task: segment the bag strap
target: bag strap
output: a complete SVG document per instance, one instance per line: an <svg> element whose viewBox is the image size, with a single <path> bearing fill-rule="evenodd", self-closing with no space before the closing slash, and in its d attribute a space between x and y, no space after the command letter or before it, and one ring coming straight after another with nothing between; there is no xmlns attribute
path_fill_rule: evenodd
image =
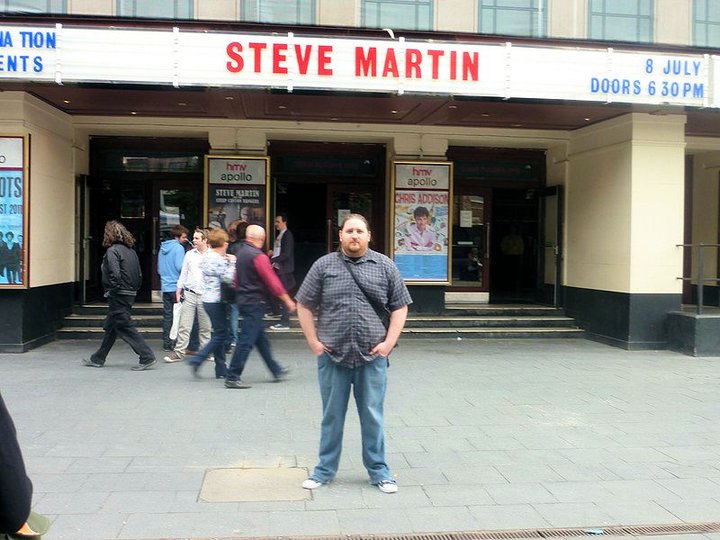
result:
<svg viewBox="0 0 720 540"><path fill-rule="evenodd" d="M344 264L347 270L355 282L358 288L364 296L373 309L383 325L387 328L387 326L384 321L383 315L388 316L390 315L389 311L386 307L379 304L372 299L367 293L360 283L351 267L350 263L343 256L342 252L338 251L338 256Z"/></svg>

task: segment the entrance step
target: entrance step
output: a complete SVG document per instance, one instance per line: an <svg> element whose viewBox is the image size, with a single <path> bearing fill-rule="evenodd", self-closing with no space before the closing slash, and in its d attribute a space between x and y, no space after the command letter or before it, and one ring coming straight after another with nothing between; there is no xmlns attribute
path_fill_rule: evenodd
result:
<svg viewBox="0 0 720 540"><path fill-rule="evenodd" d="M585 334L570 317L565 316L562 310L547 306L471 304L447 304L444 314L435 315L410 314L403 332L403 338L514 338L583 338ZM107 308L106 304L89 304L76 307L73 314L65 318L63 326L56 334L59 339L102 339L103 333L102 326ZM140 304L133 305L133 319L140 334L147 339L162 339L162 307L158 304ZM296 320L292 320L292 329L283 331L270 331L273 339L302 338L302 333ZM266 321L268 326L276 323L278 318L270 318Z"/></svg>

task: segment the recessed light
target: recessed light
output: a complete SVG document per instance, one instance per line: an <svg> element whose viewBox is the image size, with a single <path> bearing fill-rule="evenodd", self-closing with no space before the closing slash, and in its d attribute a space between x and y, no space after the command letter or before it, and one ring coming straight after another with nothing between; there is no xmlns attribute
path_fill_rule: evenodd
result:
<svg viewBox="0 0 720 540"><path fill-rule="evenodd" d="M490 114L486 113L483 113L482 112L481 117L486 117L484 118L490 117Z"/></svg>
<svg viewBox="0 0 720 540"><path fill-rule="evenodd" d="M133 115L137 115L137 112L135 111L131 111L130 114Z"/></svg>
<svg viewBox="0 0 720 540"><path fill-rule="evenodd" d="M457 105L449 105L448 108L451 109L457 109Z"/></svg>
<svg viewBox="0 0 720 540"><path fill-rule="evenodd" d="M590 120L591 122L591 118L587 117L585 118L584 119L584 120L589 122Z"/></svg>
<svg viewBox="0 0 720 540"><path fill-rule="evenodd" d="M391 110L391 114L396 114L399 112L396 110Z"/></svg>
<svg viewBox="0 0 720 540"><path fill-rule="evenodd" d="M178 102L178 106L184 107L188 105L187 104L186 102Z"/></svg>
<svg viewBox="0 0 720 540"><path fill-rule="evenodd" d="M228 100L233 100L236 99L232 96L225 96L225 99Z"/></svg>
<svg viewBox="0 0 720 540"><path fill-rule="evenodd" d="M279 105L277 108L280 110L284 110L287 109L287 106L283 105Z"/></svg>
<svg viewBox="0 0 720 540"><path fill-rule="evenodd" d="M511 127L523 127L523 124L519 123L515 123L511 124Z"/></svg>
<svg viewBox="0 0 720 540"><path fill-rule="evenodd" d="M68 104L72 103L70 102L72 101L65 99L67 100L63 100L63 103Z"/></svg>

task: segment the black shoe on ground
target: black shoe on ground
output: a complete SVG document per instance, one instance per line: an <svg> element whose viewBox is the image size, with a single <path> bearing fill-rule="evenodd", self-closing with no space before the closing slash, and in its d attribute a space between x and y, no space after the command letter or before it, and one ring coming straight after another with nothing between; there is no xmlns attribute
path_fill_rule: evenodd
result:
<svg viewBox="0 0 720 540"><path fill-rule="evenodd" d="M82 364L87 367L91 367L100 368L104 367L104 364L99 363L95 362L91 359L85 358L82 359Z"/></svg>
<svg viewBox="0 0 720 540"><path fill-rule="evenodd" d="M149 369L157 363L157 359L152 359L152 361L145 363L139 363L131 368L132 371L141 371Z"/></svg>
<svg viewBox="0 0 720 540"><path fill-rule="evenodd" d="M231 389L247 389L252 387L250 384L242 382L241 380L228 380L226 379L224 384L226 388Z"/></svg>
<svg viewBox="0 0 720 540"><path fill-rule="evenodd" d="M278 375L277 374L274 378L274 382L279 382L283 381L287 379L290 373L290 370L286 368L282 368Z"/></svg>

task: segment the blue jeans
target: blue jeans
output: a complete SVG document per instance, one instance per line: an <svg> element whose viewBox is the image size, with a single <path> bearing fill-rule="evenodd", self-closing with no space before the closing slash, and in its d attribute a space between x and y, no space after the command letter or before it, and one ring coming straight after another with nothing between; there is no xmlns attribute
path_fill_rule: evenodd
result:
<svg viewBox="0 0 720 540"><path fill-rule="evenodd" d="M237 338L238 329L239 323L239 313L237 304L229 304L229 332L226 344L228 347L234 344Z"/></svg>
<svg viewBox="0 0 720 540"><path fill-rule="evenodd" d="M163 316L162 333L163 349L171 349L171 340L169 336L173 320L173 307L176 302L176 292L162 292L163 308Z"/></svg>
<svg viewBox="0 0 720 540"><path fill-rule="evenodd" d="M265 311L264 304L238 304L239 313L243 317L238 334L236 347L229 366L227 376L227 380L236 380L240 379L249 355L255 345L262 358L274 377L280 377L283 369L274 359L264 325L263 318Z"/></svg>
<svg viewBox="0 0 720 540"><path fill-rule="evenodd" d="M214 354L215 364L215 372L216 378L225 377L227 372L226 362L225 343L227 339L228 326L227 315L227 304L223 302L211 303L203 302L203 306L210 319L212 327L212 333L210 341L194 356L189 359L189 364L197 366L206 360L210 354Z"/></svg>
<svg viewBox="0 0 720 540"><path fill-rule="evenodd" d="M344 424L348 405L351 387L356 402L361 428L363 464L368 472L370 483L375 484L392 478L385 459L384 434L384 401L387 385L388 358L379 356L374 361L356 369L349 369L333 362L328 354L322 354L317 359L319 380L323 409L319 455L319 461L310 477L324 483L333 479L338 469L341 454Z"/></svg>

